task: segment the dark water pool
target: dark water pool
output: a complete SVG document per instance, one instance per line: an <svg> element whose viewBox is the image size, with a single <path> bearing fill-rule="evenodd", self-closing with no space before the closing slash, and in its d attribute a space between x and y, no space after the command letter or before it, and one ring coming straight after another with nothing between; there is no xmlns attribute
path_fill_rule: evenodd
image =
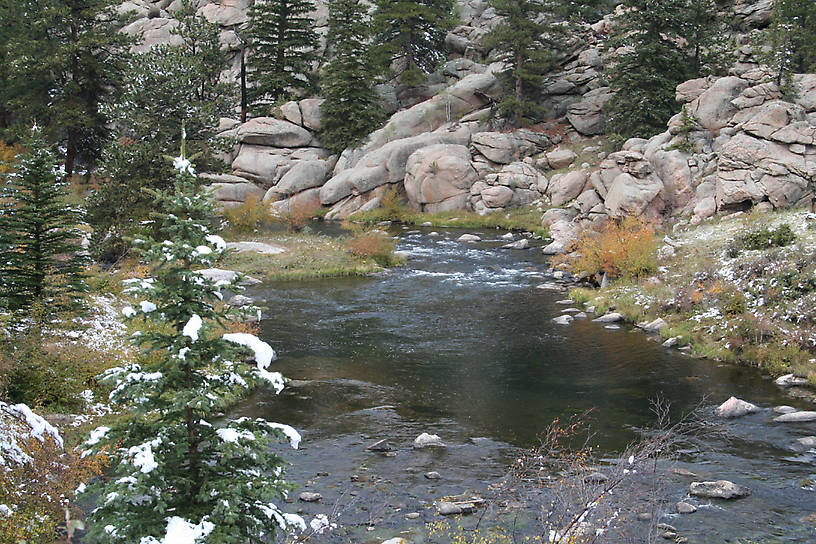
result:
<svg viewBox="0 0 816 544"><path fill-rule="evenodd" d="M591 409L597 444L603 453L615 454L636 436L635 429L652 424L651 399L663 394L677 415L703 402L712 406L734 395L768 408L784 403L806 409L807 404L790 398L758 372L689 357L663 348L636 329L611 330L585 319L564 327L551 322L566 306L555 303L566 294L539 289L547 262L537 249L518 251L503 250L499 231L482 232L483 242L468 244L455 241L462 231L445 230L434 236L426 230L409 234L401 230L399 248L409 253L408 265L380 277L268 284L250 292L267 307L261 335L279 352L278 369L297 382L278 397L262 391L239 408L238 412L293 424L305 436L301 450L284 454L292 463L288 478L305 490L321 492L322 503L289 505L308 514L339 512L340 521L352 527L321 539L372 543L401 533L413 543L424 541L423 523L435 518L430 502L442 496L481 491L502 476L519 449L530 447L549 422ZM816 542L816 531L800 518L816 511L816 493L802 484L816 475L813 453L793 451L795 438L816 434L816 424L785 426L771 422L773 414L767 411L724 424L725 437L709 438L700 452L690 452L681 465L705 478L726 479L752 487L752 497L740 501L705 504L696 514L669 519L692 542ZM422 431L440 435L450 447L441 451L412 451L411 442ZM366 453L364 447L383 437L397 449L395 457ZM673 501L685 497L689 480L679 479L671 489ZM443 477L430 482L422 474L435 469ZM420 512L419 520L406 521L406 512ZM370 521L376 527L372 533L361 528Z"/></svg>

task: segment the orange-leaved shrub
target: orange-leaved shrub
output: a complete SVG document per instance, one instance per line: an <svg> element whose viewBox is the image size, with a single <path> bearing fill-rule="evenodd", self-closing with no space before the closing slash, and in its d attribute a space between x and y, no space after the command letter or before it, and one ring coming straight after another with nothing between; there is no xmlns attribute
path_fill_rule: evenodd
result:
<svg viewBox="0 0 816 544"><path fill-rule="evenodd" d="M625 277L629 278L642 277L654 273L657 268L657 250L658 242L654 227L640 218L627 217L619 221L610 221L599 231L585 230L574 243L567 255L554 258L554 265L565 263L572 272L583 277L591 277L605 273L611 278Z"/></svg>
<svg viewBox="0 0 816 544"><path fill-rule="evenodd" d="M377 230L371 230L359 233L349 240L347 244L347 250L354 256L366 259L371 259L379 265L385 267L392 266L398 262L398 258L393 254L396 246L394 239L385 232Z"/></svg>

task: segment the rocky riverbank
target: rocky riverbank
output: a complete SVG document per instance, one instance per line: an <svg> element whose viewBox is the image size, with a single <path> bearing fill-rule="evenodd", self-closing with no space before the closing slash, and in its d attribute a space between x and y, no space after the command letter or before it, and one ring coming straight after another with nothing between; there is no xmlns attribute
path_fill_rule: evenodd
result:
<svg viewBox="0 0 816 544"><path fill-rule="evenodd" d="M571 294L572 298L602 312L612 308L624 319L656 335L667 349L681 349L697 356L759 367L775 377L791 373L800 378L795 385L814 385L816 378L814 301L816 286L814 249L816 242L816 216L804 209L779 212L742 212L693 224L680 222L663 238L658 253L658 270L656 274L640 279L617 281L598 290L574 289ZM816 401L816 396L809 389L793 388L791 394Z"/></svg>

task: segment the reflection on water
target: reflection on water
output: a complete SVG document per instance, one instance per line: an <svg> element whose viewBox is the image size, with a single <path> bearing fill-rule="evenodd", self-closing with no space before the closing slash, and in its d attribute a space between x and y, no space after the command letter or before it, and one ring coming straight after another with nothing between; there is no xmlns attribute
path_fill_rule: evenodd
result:
<svg viewBox="0 0 816 544"><path fill-rule="evenodd" d="M293 457L292 478L310 478L323 466L337 475L356 471L363 464L385 473L419 504L445 491L456 492L499 476L514 447L529 447L549 422L591 409L599 447L608 452L619 450L634 437L633 429L653 422L649 402L659 394L667 398L678 415L702 402L714 405L734 395L766 407L795 403L755 371L694 359L663 348L627 326L613 332L585 319L564 327L550 321L566 307L555 303L566 295L537 289L547 262L538 251L501 251L498 235L488 231L478 245L455 242L461 232L444 231L441 236L403 235L399 248L410 254L408 266L377 278L278 283L252 291L267 308L261 334L279 352L278 368L290 378L303 381L276 398L262 391L238 411L284 421L304 431L304 450ZM814 474L813 455L792 454L790 445L795 438L816 433L816 427L783 427L772 423L767 412L726 424L731 440L711 442L709 451L688 460L691 467L715 477L746 483L756 489L751 499L729 505L728 531L757 532L757 516L771 524L800 527L788 541L803 542L800 531L808 532L797 518L816 509L816 494L801 489L798 480ZM422 431L438 433L454 447L422 462L410 450L391 459L375 458L361 450L373 438L386 438L404 449ZM448 477L429 491L427 482L406 476L405 463L434 466L444 462ZM724 525L715 508L698 512L696 519ZM685 484L678 484L678 501L684 493ZM326 486L339 488L340 477Z"/></svg>

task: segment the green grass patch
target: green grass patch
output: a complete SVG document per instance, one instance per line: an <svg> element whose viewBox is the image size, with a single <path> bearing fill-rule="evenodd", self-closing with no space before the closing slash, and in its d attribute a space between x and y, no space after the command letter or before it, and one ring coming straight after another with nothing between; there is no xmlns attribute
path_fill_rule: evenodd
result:
<svg viewBox="0 0 816 544"><path fill-rule="evenodd" d="M298 280L360 276L382 271L387 267L401 265L404 261L395 254L393 244L385 247L371 247L367 244L361 244L362 248L356 252L350 245L362 235L350 234L346 236L336 237L301 232L297 233L256 237L253 241L265 242L283 246L287 251L278 255L265 255L251 252L241 253L233 252L226 256L219 266L233 270L264 281L285 280Z"/></svg>
<svg viewBox="0 0 816 544"><path fill-rule="evenodd" d="M549 231L541 225L542 213L532 206L482 215L477 213L463 210L450 212L424 213L407 209L380 208L366 212L355 214L352 219L367 225L374 225L382 221L393 221L408 225L414 225L418 226L428 223L434 227L444 228L487 229L495 228L511 231L518 231L531 232L536 236L548 237Z"/></svg>

